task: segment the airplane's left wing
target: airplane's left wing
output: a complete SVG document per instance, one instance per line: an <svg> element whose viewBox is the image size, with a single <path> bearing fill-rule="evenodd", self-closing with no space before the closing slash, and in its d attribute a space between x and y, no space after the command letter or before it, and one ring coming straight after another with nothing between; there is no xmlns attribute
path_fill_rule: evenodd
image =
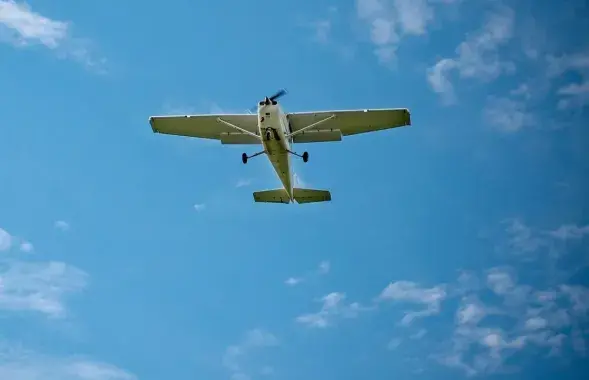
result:
<svg viewBox="0 0 589 380"><path fill-rule="evenodd" d="M351 135L370 132L404 126L411 125L411 119L409 110L404 108L399 109L384 109L350 110L288 113L287 117L290 123L291 133L294 142L311 142L340 141L342 136Z"/></svg>
<svg viewBox="0 0 589 380"><path fill-rule="evenodd" d="M253 114L224 114L210 115L206 115L182 115L160 116L153 116L149 118L152 130L157 133L192 137L218 140L225 144L261 144L258 135L257 115Z"/></svg>

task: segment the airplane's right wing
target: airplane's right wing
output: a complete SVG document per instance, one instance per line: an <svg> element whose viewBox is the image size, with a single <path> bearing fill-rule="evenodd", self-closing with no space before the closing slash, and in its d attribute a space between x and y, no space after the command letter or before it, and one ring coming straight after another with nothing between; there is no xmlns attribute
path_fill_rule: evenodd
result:
<svg viewBox="0 0 589 380"><path fill-rule="evenodd" d="M260 140L258 136L258 131L257 116L253 114L219 114L217 115L187 115L153 116L149 118L152 129L155 133L159 133L218 140L225 144L261 144Z"/></svg>
<svg viewBox="0 0 589 380"><path fill-rule="evenodd" d="M327 111L315 112L301 112L289 113L287 117L290 123L291 133L294 142L309 142L340 141L342 136L346 136L404 126L411 125L411 119L409 110L404 108L397 109L380 109ZM309 128L312 124L316 125Z"/></svg>

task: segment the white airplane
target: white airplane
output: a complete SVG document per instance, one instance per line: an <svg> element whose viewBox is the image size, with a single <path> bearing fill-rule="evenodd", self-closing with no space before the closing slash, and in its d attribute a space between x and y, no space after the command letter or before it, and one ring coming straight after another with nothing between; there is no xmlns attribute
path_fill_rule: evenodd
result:
<svg viewBox="0 0 589 380"><path fill-rule="evenodd" d="M341 140L345 136L392 128L411 125L410 113L408 109L374 109L284 113L276 100L287 92L282 90L272 96L264 98L257 106L257 113L200 115L154 116L148 118L154 133L159 133L219 140L223 144L242 144L261 145L263 150L252 155L242 154L243 164L247 163L249 159L265 153L284 187L279 189L259 191L253 193L255 202L279 203L305 203L331 201L331 192L324 190L298 188L293 186L293 173L290 159L292 155L302 158L304 162L308 161L309 155L306 151L301 155L294 152L291 147L295 143L332 142Z"/></svg>

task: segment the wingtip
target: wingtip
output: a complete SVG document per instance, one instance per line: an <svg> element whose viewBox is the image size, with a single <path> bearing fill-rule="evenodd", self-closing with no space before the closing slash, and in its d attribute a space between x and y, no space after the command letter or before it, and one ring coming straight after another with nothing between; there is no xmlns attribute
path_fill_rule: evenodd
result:
<svg viewBox="0 0 589 380"><path fill-rule="evenodd" d="M152 116L150 116L148 120L149 123L151 127L153 133L157 133L158 132L156 128L155 129L154 121L154 117Z"/></svg>
<svg viewBox="0 0 589 380"><path fill-rule="evenodd" d="M406 119L406 125L408 126L412 125L411 118L411 113L409 109L405 109Z"/></svg>

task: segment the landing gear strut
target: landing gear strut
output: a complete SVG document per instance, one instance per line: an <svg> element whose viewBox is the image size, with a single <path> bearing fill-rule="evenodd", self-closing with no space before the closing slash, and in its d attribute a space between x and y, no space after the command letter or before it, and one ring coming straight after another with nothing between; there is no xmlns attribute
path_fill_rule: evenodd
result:
<svg viewBox="0 0 589 380"><path fill-rule="evenodd" d="M252 158L264 153L265 153L265 151L261 151L261 152L256 153L250 156L249 157L246 153L242 153L242 161L245 165L247 163L249 158Z"/></svg>
<svg viewBox="0 0 589 380"><path fill-rule="evenodd" d="M308 152L305 151L302 155L300 155L294 152L290 151L289 152L289 153L298 157L302 158L304 163L308 162L309 156Z"/></svg>

